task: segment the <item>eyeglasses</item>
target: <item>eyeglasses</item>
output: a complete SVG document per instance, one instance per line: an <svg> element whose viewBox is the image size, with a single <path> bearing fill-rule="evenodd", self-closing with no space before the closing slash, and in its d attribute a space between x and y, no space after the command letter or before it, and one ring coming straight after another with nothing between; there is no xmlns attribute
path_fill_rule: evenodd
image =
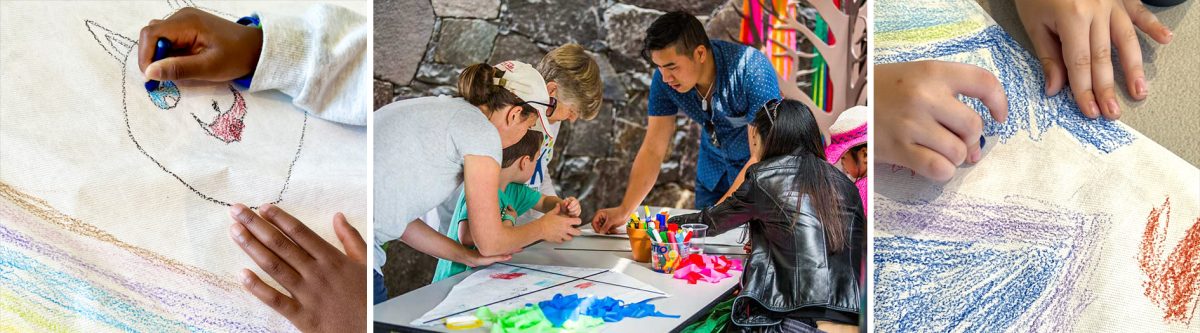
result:
<svg viewBox="0 0 1200 333"><path fill-rule="evenodd" d="M557 105L557 101L555 97L549 97L549 103L544 103L531 101L527 101L523 103L521 103L522 105L527 104L531 104L544 106L547 108L545 112L546 118L550 118L554 113L556 109Z"/></svg>

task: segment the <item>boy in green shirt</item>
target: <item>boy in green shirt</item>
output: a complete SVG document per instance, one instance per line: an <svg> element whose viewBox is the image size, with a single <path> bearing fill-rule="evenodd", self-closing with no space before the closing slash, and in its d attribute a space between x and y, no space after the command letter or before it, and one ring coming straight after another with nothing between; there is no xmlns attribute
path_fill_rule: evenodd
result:
<svg viewBox="0 0 1200 333"><path fill-rule="evenodd" d="M531 209L546 213L554 212L576 218L581 215L581 208L576 198L572 197L561 199L555 196L544 196L538 191L524 184L531 178L537 163L543 138L542 132L531 130L517 143L503 150L500 174L500 184L507 184L498 192L501 217L504 223L511 226L515 223L516 217ZM465 195L460 195L446 236L469 247L473 247L473 242L470 234ZM470 269L468 266L440 258L433 279L433 283Z"/></svg>

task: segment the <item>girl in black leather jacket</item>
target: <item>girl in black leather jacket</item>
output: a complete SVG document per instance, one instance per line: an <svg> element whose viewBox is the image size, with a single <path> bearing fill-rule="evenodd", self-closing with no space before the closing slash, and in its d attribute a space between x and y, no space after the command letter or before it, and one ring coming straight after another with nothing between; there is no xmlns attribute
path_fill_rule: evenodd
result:
<svg viewBox="0 0 1200 333"><path fill-rule="evenodd" d="M744 224L748 225L752 245L742 278L741 291L733 300L731 307L716 307L731 310L725 332L857 332L860 312L860 270L865 253L864 214L857 188L844 174L826 162L821 136L815 119L807 107L797 101L770 101L757 114L750 129L752 152L760 156L760 161L747 169L744 182L733 195L724 201L699 213L672 217L671 223L702 223L708 225L710 234L720 234Z"/></svg>

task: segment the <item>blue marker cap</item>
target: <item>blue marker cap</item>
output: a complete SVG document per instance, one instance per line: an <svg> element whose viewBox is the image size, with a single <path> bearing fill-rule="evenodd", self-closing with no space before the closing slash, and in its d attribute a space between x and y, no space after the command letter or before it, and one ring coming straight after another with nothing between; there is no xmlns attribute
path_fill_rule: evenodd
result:
<svg viewBox="0 0 1200 333"><path fill-rule="evenodd" d="M171 44L166 38L161 37L157 39L155 52L151 62L158 61L163 59L167 57L167 52L170 48ZM145 83L145 87L148 91L152 91L156 90L159 86L159 81L154 80L150 80Z"/></svg>

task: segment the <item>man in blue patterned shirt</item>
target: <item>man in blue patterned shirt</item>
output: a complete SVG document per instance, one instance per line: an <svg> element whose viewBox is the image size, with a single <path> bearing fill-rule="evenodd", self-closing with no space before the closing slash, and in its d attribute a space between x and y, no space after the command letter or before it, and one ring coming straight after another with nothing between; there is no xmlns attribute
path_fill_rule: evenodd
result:
<svg viewBox="0 0 1200 333"><path fill-rule="evenodd" d="M593 229L602 233L609 233L624 224L648 194L655 183L670 142L676 130L675 119L681 111L703 127L695 185L697 209L713 205L726 193L750 158L747 125L768 100L781 98L776 73L766 56L757 50L740 44L708 39L703 26L695 17L685 12L670 12L657 18L647 30L642 55L656 65L650 89L647 132L633 165L627 188L620 206L601 209L592 220Z"/></svg>

